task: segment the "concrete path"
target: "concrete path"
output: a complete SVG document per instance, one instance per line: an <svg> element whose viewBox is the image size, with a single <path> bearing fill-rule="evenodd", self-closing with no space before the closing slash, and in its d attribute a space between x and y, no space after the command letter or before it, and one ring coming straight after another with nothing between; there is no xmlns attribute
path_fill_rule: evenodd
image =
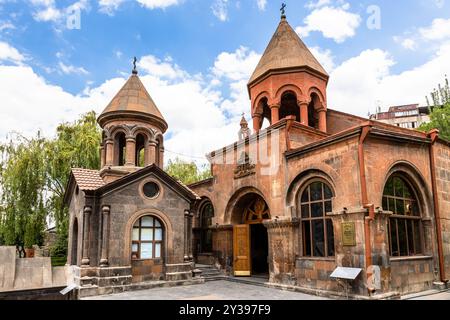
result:
<svg viewBox="0 0 450 320"><path fill-rule="evenodd" d="M301 293L286 291L254 285L237 283L228 281L214 281L201 284L181 287L161 288L140 291L126 292L117 294L93 297L85 298L91 300L326 300L325 298Z"/></svg>

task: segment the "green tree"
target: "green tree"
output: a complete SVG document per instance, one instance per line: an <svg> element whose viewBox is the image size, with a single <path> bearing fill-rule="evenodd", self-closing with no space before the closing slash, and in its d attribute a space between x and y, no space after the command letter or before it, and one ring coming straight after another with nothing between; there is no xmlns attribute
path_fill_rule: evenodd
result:
<svg viewBox="0 0 450 320"><path fill-rule="evenodd" d="M211 177L211 171L205 164L200 170L194 162L187 162L177 158L174 161L170 160L165 170L168 174L181 181L185 184L190 184L204 180Z"/></svg>
<svg viewBox="0 0 450 320"><path fill-rule="evenodd" d="M71 168L77 168L98 169L100 165L100 160L99 147L101 140L101 130L97 124L95 112L92 111L84 115L78 120L72 123L63 123L57 129L57 134L56 138L48 143L46 149L47 166L46 170L48 175L47 186L51 194L48 200L48 210L51 217L55 220L57 233L57 241L55 246L52 250L52 255L59 256L65 256L67 253L67 244L69 223L68 218L68 210L64 205L63 200Z"/></svg>
<svg viewBox="0 0 450 320"><path fill-rule="evenodd" d="M45 227L45 220L46 216L45 205L46 188L45 151L46 140L40 137L39 132L37 137L30 140L18 134L14 134L14 141L12 140L1 148L2 154L0 169L1 198L3 206L4 215L1 222L0 231L3 240L6 245L16 245L22 254L25 247L30 247L35 244L41 245L43 241L43 231Z"/></svg>
<svg viewBox="0 0 450 320"><path fill-rule="evenodd" d="M430 105L430 101L428 97L427 98L428 105L431 110L430 117L430 122L421 125L419 129L420 130L427 132L433 129L438 129L440 132L440 137L450 141L450 90L448 78L446 78L444 86L439 85L431 94L431 98L433 102L433 106Z"/></svg>

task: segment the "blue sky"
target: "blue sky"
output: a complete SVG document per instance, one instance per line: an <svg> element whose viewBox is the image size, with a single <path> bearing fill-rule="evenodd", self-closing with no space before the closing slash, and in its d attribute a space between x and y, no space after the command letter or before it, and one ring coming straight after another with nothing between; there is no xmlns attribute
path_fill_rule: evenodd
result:
<svg viewBox="0 0 450 320"><path fill-rule="evenodd" d="M250 110L245 84L279 23L281 1L261 0L78 0L0 0L0 97L4 103L0 107L0 134L2 138L10 131L17 130L30 135L39 130L50 136L58 122L74 120L79 114L92 109L100 112L130 74L132 56L138 56L140 75L169 123L168 146L184 154L200 156L210 149L235 140L239 115ZM288 20L331 75L328 91L328 107L363 116L380 106L384 109L393 104L425 103L424 96L450 72L450 0L375 0L359 1L325 0L302 1L286 0ZM67 29L67 8L80 8L80 29ZM367 9L375 5L380 14L380 28L368 28L367 23L373 13ZM202 147L185 143L195 137Z"/></svg>

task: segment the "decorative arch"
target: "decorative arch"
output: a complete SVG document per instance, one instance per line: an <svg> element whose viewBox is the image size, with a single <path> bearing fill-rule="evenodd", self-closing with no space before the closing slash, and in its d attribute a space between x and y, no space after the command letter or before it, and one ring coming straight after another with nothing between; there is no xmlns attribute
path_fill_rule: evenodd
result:
<svg viewBox="0 0 450 320"><path fill-rule="evenodd" d="M113 140L118 133L118 132L122 132L126 135L124 136L131 136L131 131L129 127L125 125L115 125L108 128L108 129Z"/></svg>
<svg viewBox="0 0 450 320"><path fill-rule="evenodd" d="M145 216L152 216L158 219L162 224L164 229L163 236L163 247L164 253L163 258L166 263L172 263L171 259L173 259L173 229L172 224L169 218L162 212L158 210L154 209L145 209L137 212L132 215L128 220L125 226L125 229L123 233L125 237L124 241L125 247L123 253L123 257L124 261L128 261L129 266L132 260L131 253L132 235L131 233L134 225L137 220Z"/></svg>
<svg viewBox="0 0 450 320"><path fill-rule="evenodd" d="M80 232L79 226L78 219L76 216L73 220L71 228L72 233L70 259L70 265L78 265L79 247L80 243L79 242L79 230Z"/></svg>
<svg viewBox="0 0 450 320"><path fill-rule="evenodd" d="M252 108L252 115L257 114L262 114L262 110L258 110L259 105L261 101L261 100L266 99L268 104L270 104L271 100L270 95L266 90L258 95L254 101ZM257 111L261 111L261 113L260 113Z"/></svg>
<svg viewBox="0 0 450 320"><path fill-rule="evenodd" d="M135 137L139 134L141 134L145 135L148 141L154 138L155 134L152 129L142 126L136 126L131 130L130 135Z"/></svg>
<svg viewBox="0 0 450 320"><path fill-rule="evenodd" d="M303 99L303 93L301 89L297 86L292 84L288 84L283 86L278 89L276 94L275 97L275 101L281 103L282 96L287 92L291 92L294 93L298 101Z"/></svg>
<svg viewBox="0 0 450 320"><path fill-rule="evenodd" d="M335 198L338 190L336 182L338 179L337 175L334 171L331 175L325 172L330 171L323 168L316 167L311 169L306 170L301 173L294 178L288 187L285 199L286 199L286 207L297 207L296 200L298 194L303 186L313 179L322 179L328 183L333 190L334 196Z"/></svg>
<svg viewBox="0 0 450 320"><path fill-rule="evenodd" d="M197 214L198 218L198 222L197 225L200 230L200 234L199 253L210 253L213 251L212 236L212 231L210 228L212 224L215 213L214 209L214 205L210 199L206 197L203 197L198 206L198 210Z"/></svg>
<svg viewBox="0 0 450 320"><path fill-rule="evenodd" d="M312 94L316 94L319 99L319 100L324 107L325 107L326 100L324 95L323 94L321 90L316 87L311 87L308 91L308 97L311 97Z"/></svg>
<svg viewBox="0 0 450 320"><path fill-rule="evenodd" d="M270 208L268 203L266 199L267 199L261 191L254 187L244 187L235 192L230 199L226 207L224 217L224 224L241 224L244 217L240 216L238 218L239 212L238 212L241 208L241 214L243 214L244 208L239 207L242 205L241 201L247 197L254 195L258 196L264 200L270 212Z"/></svg>
<svg viewBox="0 0 450 320"><path fill-rule="evenodd" d="M404 160L400 160L393 163L389 168L384 178L383 183L379 192L382 198L385 185L390 177L395 174L399 174L403 175L409 182L416 191L419 203L422 211L422 216L430 218L433 216L433 197L424 177L421 173L419 169L412 163L408 161Z"/></svg>

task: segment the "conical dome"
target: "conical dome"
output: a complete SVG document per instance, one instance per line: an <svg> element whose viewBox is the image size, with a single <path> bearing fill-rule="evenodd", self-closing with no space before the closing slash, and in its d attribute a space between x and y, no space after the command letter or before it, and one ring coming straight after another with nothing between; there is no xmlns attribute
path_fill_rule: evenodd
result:
<svg viewBox="0 0 450 320"><path fill-rule="evenodd" d="M284 17L283 17L278 27L255 70L249 81L249 85L251 85L256 81L271 71L305 67L309 68L327 77L328 79L328 74L292 28Z"/></svg>
<svg viewBox="0 0 450 320"><path fill-rule="evenodd" d="M151 122L158 126L164 134L168 127L167 123L151 97L138 77L137 72L133 72L133 73L124 85L97 119L101 127L111 120L123 118L132 118Z"/></svg>

